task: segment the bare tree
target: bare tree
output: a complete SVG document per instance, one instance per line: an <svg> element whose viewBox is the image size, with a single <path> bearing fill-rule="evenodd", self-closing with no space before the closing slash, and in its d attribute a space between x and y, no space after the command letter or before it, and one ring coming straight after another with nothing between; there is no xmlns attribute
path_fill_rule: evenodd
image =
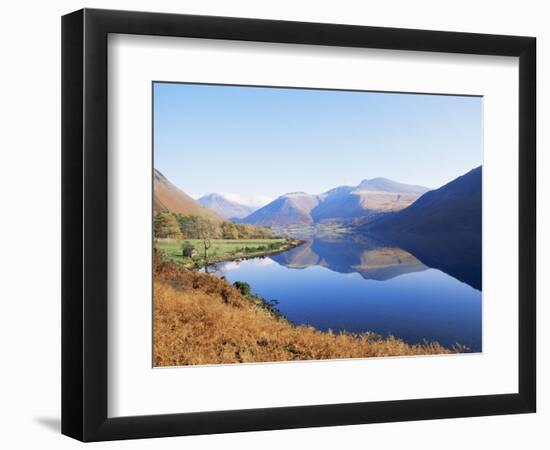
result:
<svg viewBox="0 0 550 450"><path fill-rule="evenodd" d="M204 262L204 266L205 272L208 272L209 256L209 250L212 245L212 239L216 239L219 230L216 224L209 220L201 217L197 217L194 224L195 228L195 232L198 237L202 242L203 250Z"/></svg>

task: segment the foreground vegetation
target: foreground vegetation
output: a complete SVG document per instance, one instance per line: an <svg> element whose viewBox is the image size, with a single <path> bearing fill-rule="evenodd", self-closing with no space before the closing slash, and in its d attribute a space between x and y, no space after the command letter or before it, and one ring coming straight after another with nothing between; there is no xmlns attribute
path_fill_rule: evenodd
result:
<svg viewBox="0 0 550 450"><path fill-rule="evenodd" d="M171 239L159 239L155 241L155 247L161 254L164 258L180 264L190 269L198 269L205 266L206 263L211 264L218 262L264 256L285 251L299 244L300 241L288 238L275 238L271 239L240 239L236 240L220 239L211 240L208 249L208 260L205 259L204 246L204 241L200 239L179 240Z"/></svg>
<svg viewBox="0 0 550 450"><path fill-rule="evenodd" d="M190 271L179 264L161 260L159 252L155 252L154 269L154 366L165 366L305 360L313 360L391 356L441 354L456 351L447 349L436 343L428 343L420 345L410 345L392 337L385 339L371 333L361 334L322 332L308 326L294 326L278 313L273 305L252 294L248 285L241 283L230 284L225 280L209 274Z"/></svg>

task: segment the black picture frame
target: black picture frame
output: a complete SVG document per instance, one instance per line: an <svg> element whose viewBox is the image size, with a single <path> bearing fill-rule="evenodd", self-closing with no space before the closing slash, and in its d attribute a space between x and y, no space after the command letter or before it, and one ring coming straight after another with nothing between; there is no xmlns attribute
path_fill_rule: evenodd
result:
<svg viewBox="0 0 550 450"><path fill-rule="evenodd" d="M83 441L92 441L342 425L536 412L536 56L536 39L532 37L478 34L235 18L84 9L62 17L62 433ZM107 368L107 270L108 266L107 229L107 37L109 33L168 36L350 47L511 56L519 57L519 293L519 384L517 393L493 395L287 407L109 418L107 414L108 385Z"/></svg>

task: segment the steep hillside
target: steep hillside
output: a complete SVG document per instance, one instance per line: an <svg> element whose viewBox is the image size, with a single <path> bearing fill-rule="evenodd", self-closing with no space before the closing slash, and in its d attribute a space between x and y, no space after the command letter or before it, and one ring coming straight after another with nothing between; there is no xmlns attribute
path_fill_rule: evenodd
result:
<svg viewBox="0 0 550 450"><path fill-rule="evenodd" d="M221 217L214 212L204 207L180 189L173 184L159 171L154 168L154 178L153 213L169 210L184 215L195 215L208 218L215 221L222 221Z"/></svg>

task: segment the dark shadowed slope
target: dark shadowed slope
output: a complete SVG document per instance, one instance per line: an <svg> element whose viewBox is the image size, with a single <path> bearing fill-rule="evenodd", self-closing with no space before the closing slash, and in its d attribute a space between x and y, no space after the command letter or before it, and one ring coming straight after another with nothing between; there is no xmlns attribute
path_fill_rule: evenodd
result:
<svg viewBox="0 0 550 450"><path fill-rule="evenodd" d="M154 213L168 210L173 212L185 215L194 215L212 219L210 220L221 221L221 217L214 212L206 208L201 205L188 195L169 181L160 171L154 169L154 185L153 208Z"/></svg>
<svg viewBox="0 0 550 450"><path fill-rule="evenodd" d="M202 206L206 207L215 212L223 218L226 219L241 219L253 213L257 208L237 202L228 198L222 194L216 193L212 193L201 197L197 200Z"/></svg>
<svg viewBox="0 0 550 450"><path fill-rule="evenodd" d="M461 176L440 188L426 193L408 207L390 216L383 217L366 225L366 229L377 231L407 233L430 232L465 232L481 234L482 196L482 170L480 166Z"/></svg>

